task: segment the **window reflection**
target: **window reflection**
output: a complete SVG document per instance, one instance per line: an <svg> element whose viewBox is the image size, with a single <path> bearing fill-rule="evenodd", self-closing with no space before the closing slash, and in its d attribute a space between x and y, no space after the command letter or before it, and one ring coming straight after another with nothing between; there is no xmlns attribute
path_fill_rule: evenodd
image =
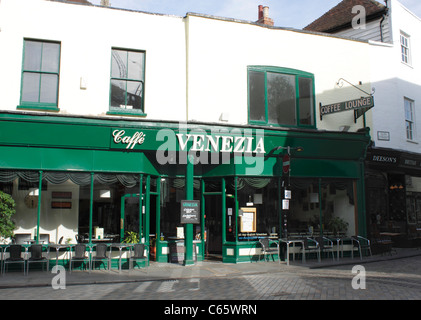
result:
<svg viewBox="0 0 421 320"><path fill-rule="evenodd" d="M112 49L112 56L111 79L111 91L110 104L111 108L143 110L144 78L144 52L132 51L120 49Z"/></svg>

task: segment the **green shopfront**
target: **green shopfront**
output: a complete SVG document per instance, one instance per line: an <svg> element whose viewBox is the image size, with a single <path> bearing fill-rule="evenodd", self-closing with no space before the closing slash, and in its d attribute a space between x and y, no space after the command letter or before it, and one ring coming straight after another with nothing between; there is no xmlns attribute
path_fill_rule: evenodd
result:
<svg viewBox="0 0 421 320"><path fill-rule="evenodd" d="M138 235L137 241L147 244L150 257L159 262L179 262L187 265L215 256L228 263L250 262L259 259L260 249L259 238L266 237L277 239L295 235L330 235L339 231L347 235L366 235L364 187L364 161L370 136L367 131L352 133L319 131L312 129L269 129L258 126L232 126L198 123L156 122L125 118L99 118L8 112L2 112L0 118L0 190L11 194L16 201L15 234L29 234L35 240L47 234L50 242L103 241L120 242L130 235ZM183 200L194 200L197 205L189 216L196 215L193 224L182 218L181 204ZM346 228L336 230L334 221L345 221Z"/></svg>

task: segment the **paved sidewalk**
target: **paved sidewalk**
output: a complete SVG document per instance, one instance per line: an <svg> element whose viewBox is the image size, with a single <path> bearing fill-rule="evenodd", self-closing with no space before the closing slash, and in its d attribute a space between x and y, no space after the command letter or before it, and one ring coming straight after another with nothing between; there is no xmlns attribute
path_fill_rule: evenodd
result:
<svg viewBox="0 0 421 320"><path fill-rule="evenodd" d="M72 285L97 284L124 283L150 281L159 281L196 278L209 278L213 277L217 278L276 273L282 272L303 271L307 269L326 268L344 265L358 265L382 261L406 258L416 256L421 256L421 250L413 249L397 249L396 253L392 255L365 257L361 261L359 257L352 258L343 258L333 262L332 258L324 258L320 264L315 260L309 260L304 264L299 261L292 262L289 266L284 262L265 262L233 264L226 264L216 261L208 261L198 262L194 265L190 266L184 266L176 264L172 264L151 262L149 268L130 270L123 270L120 272L114 269L110 271L103 270L96 270L89 273L88 271L74 271L71 273L66 270L66 286ZM58 275L50 272L34 271L30 271L28 275L23 275L23 272L16 271L10 272L0 276L0 289L8 288L31 287L43 287L52 285L53 278Z"/></svg>

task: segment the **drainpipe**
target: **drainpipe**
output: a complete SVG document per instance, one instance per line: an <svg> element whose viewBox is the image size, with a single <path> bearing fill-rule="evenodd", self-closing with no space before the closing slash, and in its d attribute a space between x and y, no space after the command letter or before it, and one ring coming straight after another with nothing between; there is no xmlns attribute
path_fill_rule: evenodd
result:
<svg viewBox="0 0 421 320"><path fill-rule="evenodd" d="M389 9L388 6L388 0L385 0L386 9L385 10L385 15L384 13L380 22L380 30L381 42L384 42L383 33L383 25L382 25L388 14Z"/></svg>

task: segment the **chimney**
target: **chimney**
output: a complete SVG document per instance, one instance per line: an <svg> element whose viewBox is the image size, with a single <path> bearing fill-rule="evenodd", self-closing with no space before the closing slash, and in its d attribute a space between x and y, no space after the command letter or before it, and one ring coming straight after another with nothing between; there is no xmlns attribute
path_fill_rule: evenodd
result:
<svg viewBox="0 0 421 320"><path fill-rule="evenodd" d="M272 26L274 25L274 21L270 18L269 17L269 7L261 5L259 5L258 8L258 21L255 22L266 25Z"/></svg>
<svg viewBox="0 0 421 320"><path fill-rule="evenodd" d="M110 7L110 3L109 0L101 0L101 6L103 6Z"/></svg>

